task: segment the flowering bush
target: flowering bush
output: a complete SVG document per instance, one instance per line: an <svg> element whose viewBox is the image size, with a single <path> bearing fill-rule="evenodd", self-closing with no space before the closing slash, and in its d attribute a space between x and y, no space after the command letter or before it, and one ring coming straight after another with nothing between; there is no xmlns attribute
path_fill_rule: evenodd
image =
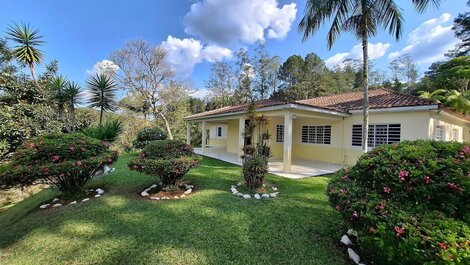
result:
<svg viewBox="0 0 470 265"><path fill-rule="evenodd" d="M140 149L144 148L147 144L153 141L156 141L163 140L167 139L167 135L164 131L157 127L153 127L155 128L146 128L137 133L137 137L136 138L133 142L133 146Z"/></svg>
<svg viewBox="0 0 470 265"><path fill-rule="evenodd" d="M146 146L138 157L128 162L128 167L132 170L136 170L151 175L159 177L164 186L172 186L176 185L178 181L182 179L187 172L192 168L199 166L201 159L201 157L194 154L192 147L180 141L172 140L166 140L162 141L155 141L150 143Z"/></svg>
<svg viewBox="0 0 470 265"><path fill-rule="evenodd" d="M416 141L381 146L362 156L354 167L347 170L340 171L329 185L327 193L334 208L360 232L360 244L379 264L464 264L470 257L470 229L468 225L470 218L470 177L470 147L460 143L451 143L428 141Z"/></svg>
<svg viewBox="0 0 470 265"><path fill-rule="evenodd" d="M41 182L55 185L64 193L69 194L80 193L87 181L91 179L95 171L106 164L112 164L117 158L117 154L109 150L98 140L87 137L81 134L53 134L32 139L19 147L13 156L11 162L0 166L0 188L8 188L18 186L26 186L37 182Z"/></svg>

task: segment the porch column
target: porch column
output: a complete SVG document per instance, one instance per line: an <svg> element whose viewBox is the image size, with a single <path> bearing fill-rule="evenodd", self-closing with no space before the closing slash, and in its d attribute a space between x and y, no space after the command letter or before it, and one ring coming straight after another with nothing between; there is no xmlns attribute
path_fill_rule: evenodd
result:
<svg viewBox="0 0 470 265"><path fill-rule="evenodd" d="M292 130L293 124L292 124L293 119L292 115L289 113L284 115L284 134L283 155L283 170L286 174L291 172L292 148L292 136L293 128Z"/></svg>
<svg viewBox="0 0 470 265"><path fill-rule="evenodd" d="M239 119L238 140L238 160L241 161L241 155L243 155L243 150L242 150L244 146L244 140L243 133L245 129L245 119L244 117L240 117Z"/></svg>
<svg viewBox="0 0 470 265"><path fill-rule="evenodd" d="M205 154L206 152L206 141L207 137L206 128L206 123L204 120L202 123L202 153Z"/></svg>
<svg viewBox="0 0 470 265"><path fill-rule="evenodd" d="M186 142L189 146L191 143L191 124L188 120L186 123Z"/></svg>

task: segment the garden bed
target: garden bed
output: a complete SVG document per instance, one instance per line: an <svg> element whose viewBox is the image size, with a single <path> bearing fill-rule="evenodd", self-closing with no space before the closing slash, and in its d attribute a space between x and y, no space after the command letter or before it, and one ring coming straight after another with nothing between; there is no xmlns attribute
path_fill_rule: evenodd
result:
<svg viewBox="0 0 470 265"><path fill-rule="evenodd" d="M161 183L157 184L154 184L148 188L141 192L141 197L152 200L163 200L182 199L193 194L196 190L195 186L190 184L189 182L183 182L173 187L163 187Z"/></svg>

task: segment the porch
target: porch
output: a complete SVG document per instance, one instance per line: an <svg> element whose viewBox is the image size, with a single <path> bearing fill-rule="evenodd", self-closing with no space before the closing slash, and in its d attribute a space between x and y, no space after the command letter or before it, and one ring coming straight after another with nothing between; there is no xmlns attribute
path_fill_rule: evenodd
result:
<svg viewBox="0 0 470 265"><path fill-rule="evenodd" d="M305 160L303 159L293 158L291 162L290 172L286 173L283 168L283 159L272 157L269 162L269 172L273 174L292 179L299 179L308 177L324 175L333 173L342 168L341 166L336 164ZM241 161L237 154L227 152L225 147L206 147L203 153L203 148L195 148L195 152L198 154L217 159L234 164L241 165Z"/></svg>

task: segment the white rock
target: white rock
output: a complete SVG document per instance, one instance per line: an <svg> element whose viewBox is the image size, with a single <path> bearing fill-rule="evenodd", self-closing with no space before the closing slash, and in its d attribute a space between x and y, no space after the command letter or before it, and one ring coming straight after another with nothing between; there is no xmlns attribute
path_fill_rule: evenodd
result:
<svg viewBox="0 0 470 265"><path fill-rule="evenodd" d="M178 199L179 197L178 196L174 196L174 199Z"/></svg>
<svg viewBox="0 0 470 265"><path fill-rule="evenodd" d="M51 207L55 208L60 207L63 205L59 203L55 204Z"/></svg>
<svg viewBox="0 0 470 265"><path fill-rule="evenodd" d="M185 198L187 196L185 195L184 194L179 197L181 198Z"/></svg>
<svg viewBox="0 0 470 265"><path fill-rule="evenodd" d="M96 191L93 189L89 189L90 192Z"/></svg>
<svg viewBox="0 0 470 265"><path fill-rule="evenodd" d="M148 192L144 191L141 193L142 198L143 197L149 196Z"/></svg>
<svg viewBox="0 0 470 265"><path fill-rule="evenodd" d="M84 202L91 200L88 198L86 198L81 201Z"/></svg>
<svg viewBox="0 0 470 265"><path fill-rule="evenodd" d="M68 204L71 205L77 204L77 201L73 201Z"/></svg>
<svg viewBox="0 0 470 265"><path fill-rule="evenodd" d="M258 194L255 194L254 197L255 199L259 199L262 197Z"/></svg>
<svg viewBox="0 0 470 265"><path fill-rule="evenodd" d="M109 174L107 173L111 172L111 168L107 165L104 165L103 168L103 174Z"/></svg>
<svg viewBox="0 0 470 265"><path fill-rule="evenodd" d="M231 192L234 194L238 193L238 190L235 188L231 188Z"/></svg>
<svg viewBox="0 0 470 265"><path fill-rule="evenodd" d="M349 257L349 258L353 260L356 264L359 264L360 260L360 259L359 255L354 252L355 251L350 248L347 249Z"/></svg>
<svg viewBox="0 0 470 265"><path fill-rule="evenodd" d="M44 204L39 207L41 209L45 209L49 207L51 205L49 204Z"/></svg>
<svg viewBox="0 0 470 265"><path fill-rule="evenodd" d="M244 194L242 197L246 199L250 199L251 197L252 196L248 194Z"/></svg>
<svg viewBox="0 0 470 265"><path fill-rule="evenodd" d="M347 234L351 236L351 235L357 237L358 235L356 231L352 229L349 229L347 232Z"/></svg>
<svg viewBox="0 0 470 265"><path fill-rule="evenodd" d="M150 189L153 189L159 186L156 184L152 184L154 185L151 185Z"/></svg>
<svg viewBox="0 0 470 265"><path fill-rule="evenodd" d="M150 197L151 200L160 200L160 198L156 197Z"/></svg>
<svg viewBox="0 0 470 265"><path fill-rule="evenodd" d="M188 195L192 193L192 188L190 188L183 193L186 195Z"/></svg>
<svg viewBox="0 0 470 265"><path fill-rule="evenodd" d="M170 199L170 198L166 196L161 198L162 200L166 200Z"/></svg>
<svg viewBox="0 0 470 265"><path fill-rule="evenodd" d="M278 189L278 188L273 186L272 189L272 190L276 192Z"/></svg>
<svg viewBox="0 0 470 265"><path fill-rule="evenodd" d="M238 195L236 196L243 197L244 194L239 192L240 193L235 194Z"/></svg>
<svg viewBox="0 0 470 265"><path fill-rule="evenodd" d="M192 185L185 184L185 188L187 189L191 189L195 187Z"/></svg>
<svg viewBox="0 0 470 265"><path fill-rule="evenodd" d="M52 201L52 203L58 202L59 200L59 198L54 198Z"/></svg>
<svg viewBox="0 0 470 265"><path fill-rule="evenodd" d="M269 198L271 196L268 194L262 194L261 197L265 198Z"/></svg>
<svg viewBox="0 0 470 265"><path fill-rule="evenodd" d="M270 195L269 193L270 197L277 197L277 193L270 193Z"/></svg>
<svg viewBox="0 0 470 265"><path fill-rule="evenodd" d="M351 245L352 243L352 242L347 235L343 235L341 238L340 242L346 245Z"/></svg>
<svg viewBox="0 0 470 265"><path fill-rule="evenodd" d="M96 189L97 194L100 195L104 194L104 190L100 189Z"/></svg>
<svg viewBox="0 0 470 265"><path fill-rule="evenodd" d="M93 197L97 198L102 197L100 196L102 195L98 194Z"/></svg>
<svg viewBox="0 0 470 265"><path fill-rule="evenodd" d="M238 182L237 186L241 186L243 184L239 183Z"/></svg>
<svg viewBox="0 0 470 265"><path fill-rule="evenodd" d="M115 170L115 168L111 168L110 173L114 172Z"/></svg>
<svg viewBox="0 0 470 265"><path fill-rule="evenodd" d="M263 187L267 186L263 183L262 186Z"/></svg>

